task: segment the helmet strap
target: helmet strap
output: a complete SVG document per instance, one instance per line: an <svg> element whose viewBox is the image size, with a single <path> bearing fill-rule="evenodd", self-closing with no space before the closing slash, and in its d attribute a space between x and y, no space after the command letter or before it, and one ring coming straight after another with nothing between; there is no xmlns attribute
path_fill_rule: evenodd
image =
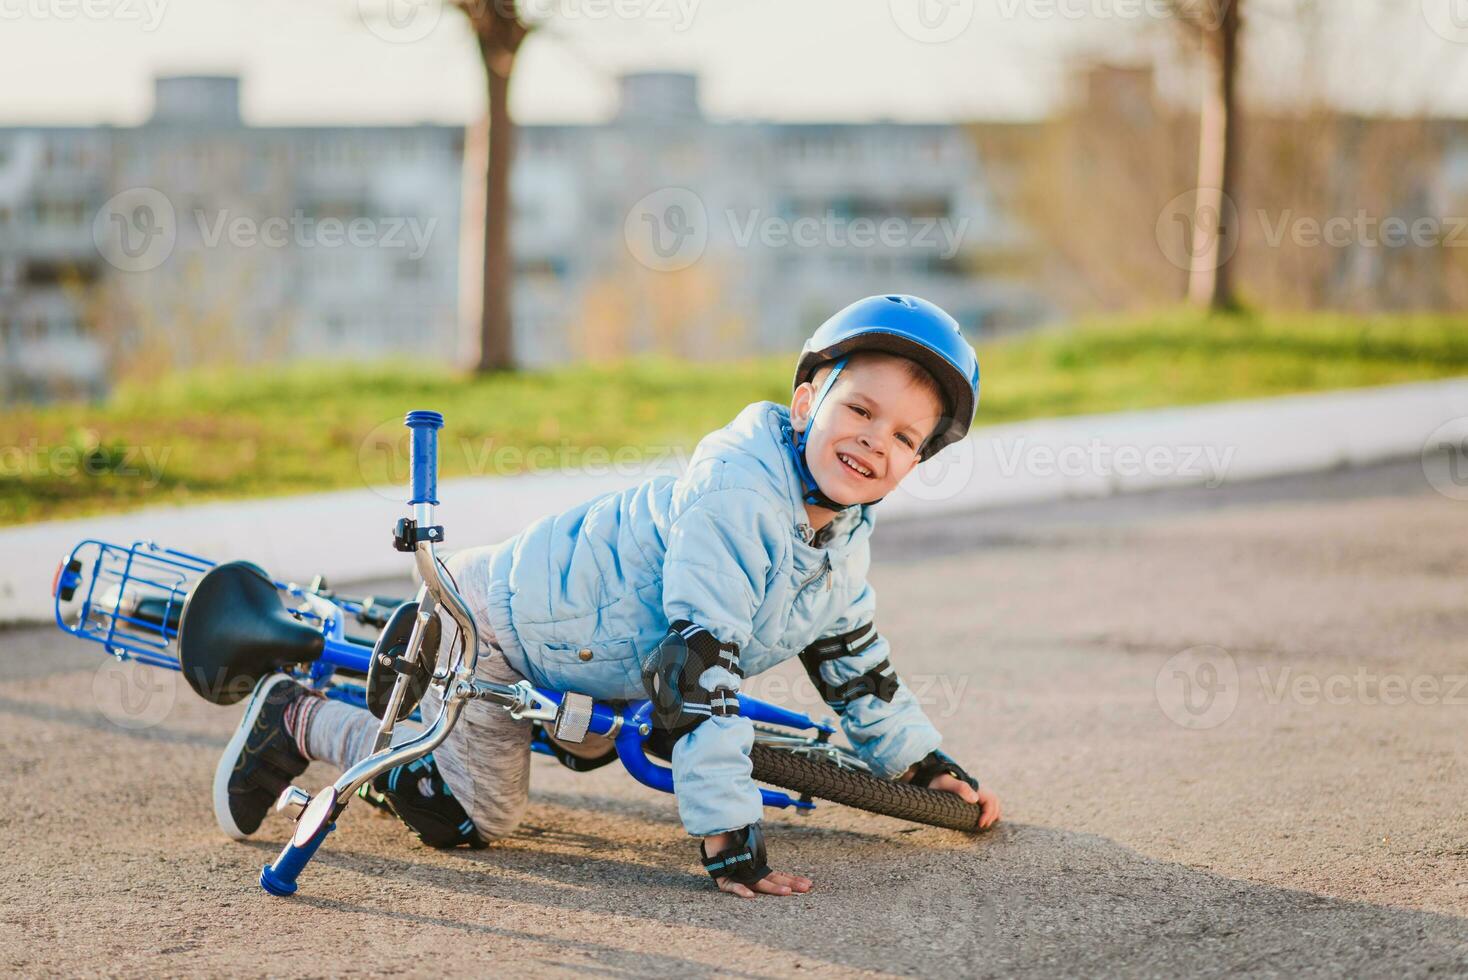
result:
<svg viewBox="0 0 1468 980"><path fill-rule="evenodd" d="M808 437L823 402L837 378L847 364L847 358L843 357L836 361L813 399L804 430L796 433L793 445L793 456L802 485L802 495L805 503L838 512L861 504L842 505L832 500L818 487L805 456Z"/></svg>

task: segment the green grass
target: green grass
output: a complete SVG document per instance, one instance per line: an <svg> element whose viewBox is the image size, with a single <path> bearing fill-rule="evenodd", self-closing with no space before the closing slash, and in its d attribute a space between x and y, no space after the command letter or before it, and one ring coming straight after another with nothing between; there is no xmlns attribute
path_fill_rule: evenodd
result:
<svg viewBox="0 0 1468 980"><path fill-rule="evenodd" d="M441 452L443 475L507 473L561 466L608 466L638 450L689 447L752 400L787 399L792 355L717 364L689 364L657 359L477 378L426 368L303 365L282 369L196 372L123 387L106 404L8 408L0 419L0 525L125 510L147 505L273 495L405 480L396 446L405 409L432 406L449 418ZM981 349L984 380L978 424L1376 385L1468 374L1468 319L1430 316L1243 315L1207 318L1180 312L1091 323L987 343Z"/></svg>

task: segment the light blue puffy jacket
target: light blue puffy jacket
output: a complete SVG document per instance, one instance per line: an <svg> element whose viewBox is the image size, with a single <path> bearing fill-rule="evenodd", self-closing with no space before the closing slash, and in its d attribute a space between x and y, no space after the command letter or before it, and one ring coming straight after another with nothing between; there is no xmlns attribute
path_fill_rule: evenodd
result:
<svg viewBox="0 0 1468 980"><path fill-rule="evenodd" d="M787 408L767 401L747 406L731 424L703 438L682 478L658 477L538 521L493 551L486 574L489 596L475 596L510 664L538 685L609 699L642 699L641 660L661 643L672 620L690 620L739 648L741 665L749 677L797 655L816 639L842 634L873 620L876 599L867 579L873 512L868 506L839 514L826 548L811 547L797 474L787 445L792 437ZM679 740L671 757L680 816L689 834L702 836L735 829L762 819L761 797L751 777L752 725L742 717L714 717ZM840 721L855 750L881 776L897 776L939 745L940 737L906 686L888 703L868 694L848 703ZM888 657L888 643L881 637L858 654L827 662L821 669L828 683L848 682ZM733 674L714 666L699 680L703 687L739 686Z"/></svg>

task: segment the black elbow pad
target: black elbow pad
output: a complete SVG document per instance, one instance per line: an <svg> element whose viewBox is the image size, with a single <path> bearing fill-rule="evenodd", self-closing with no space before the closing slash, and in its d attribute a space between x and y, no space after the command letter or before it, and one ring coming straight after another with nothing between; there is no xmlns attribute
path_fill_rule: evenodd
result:
<svg viewBox="0 0 1468 980"><path fill-rule="evenodd" d="M718 687L712 692L706 691L697 683L706 669L720 665L740 678L744 674L739 666L737 645L720 643L708 630L688 621L675 621L656 650L643 661L641 674L644 687L653 705L653 724L678 738L695 728L709 717L738 715L737 691L726 687Z"/></svg>

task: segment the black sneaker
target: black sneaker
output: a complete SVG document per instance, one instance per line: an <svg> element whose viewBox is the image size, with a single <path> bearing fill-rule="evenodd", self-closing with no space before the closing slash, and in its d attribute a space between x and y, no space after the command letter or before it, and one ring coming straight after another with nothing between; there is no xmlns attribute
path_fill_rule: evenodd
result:
<svg viewBox="0 0 1468 980"><path fill-rule="evenodd" d="M282 673L273 673L261 679L255 687L239 725L220 759L214 779L213 800L217 822L225 834L236 839L243 839L256 831L282 791L307 768L309 761L300 754L293 738L286 732L283 721L285 709L298 697L310 695L308 689Z"/></svg>

